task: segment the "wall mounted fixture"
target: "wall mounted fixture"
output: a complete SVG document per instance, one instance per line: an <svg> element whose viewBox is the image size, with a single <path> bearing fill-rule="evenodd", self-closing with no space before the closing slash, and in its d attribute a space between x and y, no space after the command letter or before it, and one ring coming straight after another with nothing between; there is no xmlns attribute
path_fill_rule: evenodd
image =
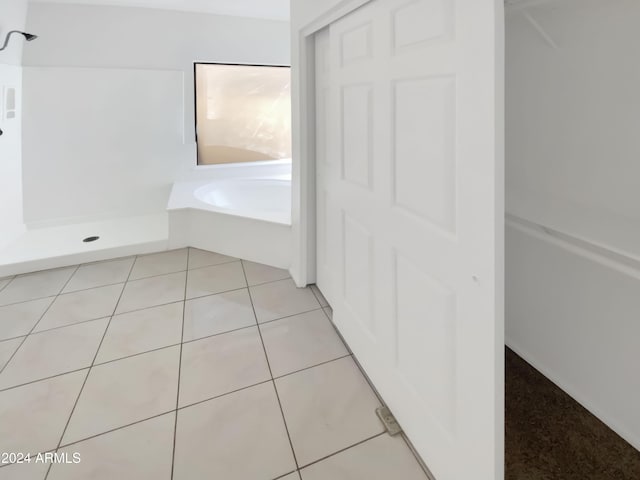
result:
<svg viewBox="0 0 640 480"><path fill-rule="evenodd" d="M7 33L3 46L0 49L0 51L4 50L8 45L10 38L12 34L17 33L22 35L25 37L26 41L31 41L37 38L37 35L32 34L21 31L15 30L14 30Z"/></svg>

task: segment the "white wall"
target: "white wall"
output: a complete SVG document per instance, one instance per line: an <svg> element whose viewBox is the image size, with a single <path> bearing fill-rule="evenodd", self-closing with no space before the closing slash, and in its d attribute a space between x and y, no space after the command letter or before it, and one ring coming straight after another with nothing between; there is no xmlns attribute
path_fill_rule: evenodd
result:
<svg viewBox="0 0 640 480"><path fill-rule="evenodd" d="M558 0L527 10L558 47L554 48L519 11L510 8L507 21L507 211L535 225L514 221L507 230L506 279L506 340L507 344L640 450L640 378L638 374L640 327L640 112L638 45L640 41L640 3L634 0Z"/></svg>
<svg viewBox="0 0 640 480"><path fill-rule="evenodd" d="M8 242L23 231L21 128L22 116L22 71L21 64L24 39L20 36L13 35L8 47L0 53L0 128L4 133L0 138L0 246L4 243ZM3 0L0 4L0 44L2 44L8 31L24 29L27 11L27 0ZM15 118L6 119L6 92L8 88L15 88L16 107Z"/></svg>
<svg viewBox="0 0 640 480"><path fill-rule="evenodd" d="M27 0L3 0L0 4L0 46L3 44L7 33L13 30L24 30L28 7ZM0 64L21 65L22 61L22 57L24 38L14 34L11 38L9 46L4 51L0 52Z"/></svg>
<svg viewBox="0 0 640 480"><path fill-rule="evenodd" d="M77 219L141 214L164 211L171 184L195 165L193 74L193 61L271 64L289 64L289 22L137 8L34 3L30 8L26 27L41 37L24 55L24 80L25 88L24 157L25 221L31 224Z"/></svg>
<svg viewBox="0 0 640 480"><path fill-rule="evenodd" d="M640 64L637 60L640 41L640 3L635 0L557 0L528 10L531 15L555 42L559 49L552 49L518 10L510 9L507 18L507 201L509 212L536 222L561 229L584 239L640 256L640 110L638 106L638 84L640 80Z"/></svg>
<svg viewBox="0 0 640 480"><path fill-rule="evenodd" d="M637 409L640 404L640 347L640 269L619 268L620 266L542 233L532 234L530 230L511 226L507 228L506 273L506 343L515 351L608 425L640 451L640 416Z"/></svg>
<svg viewBox="0 0 640 480"><path fill-rule="evenodd" d="M280 20L289 20L289 6L290 0L217 0L213 1L207 0L29 0L33 3L66 3L90 5L109 5L132 6L172 10L182 11L203 12L220 15L229 15L246 17L265 18Z"/></svg>

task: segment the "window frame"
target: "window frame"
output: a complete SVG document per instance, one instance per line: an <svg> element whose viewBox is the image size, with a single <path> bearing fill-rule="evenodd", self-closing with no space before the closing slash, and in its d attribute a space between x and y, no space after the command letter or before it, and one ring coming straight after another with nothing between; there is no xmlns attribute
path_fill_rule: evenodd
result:
<svg viewBox="0 0 640 480"><path fill-rule="evenodd" d="M194 119L194 134L196 150L196 167L198 168L202 167L209 168L213 165L203 164L200 163L198 143L198 100L197 77L197 69L198 65L210 65L233 66L260 67L268 67L287 68L291 70L291 64L268 64L246 63L216 62L193 61L193 83ZM222 163L217 165L236 165L236 163ZM266 162L275 162L281 160L266 160Z"/></svg>

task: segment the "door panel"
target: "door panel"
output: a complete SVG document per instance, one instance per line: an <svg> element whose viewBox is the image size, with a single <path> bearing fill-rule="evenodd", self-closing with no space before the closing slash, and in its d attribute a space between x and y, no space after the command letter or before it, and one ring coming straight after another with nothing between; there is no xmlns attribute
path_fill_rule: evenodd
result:
<svg viewBox="0 0 640 480"><path fill-rule="evenodd" d="M318 284L334 309L334 321L413 443L438 480L495 480L503 477L503 385L502 280L503 190L501 56L502 1L484 0L374 0L332 24L316 39L318 243Z"/></svg>

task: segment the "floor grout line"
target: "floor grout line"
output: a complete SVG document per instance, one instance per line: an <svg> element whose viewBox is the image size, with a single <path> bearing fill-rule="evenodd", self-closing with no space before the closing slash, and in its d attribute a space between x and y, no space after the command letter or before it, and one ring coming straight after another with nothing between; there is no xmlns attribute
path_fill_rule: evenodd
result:
<svg viewBox="0 0 640 480"><path fill-rule="evenodd" d="M0 288L0 292L1 292L9 286L17 277L18 276L7 276L9 277L5 277L1 280L0 281L3 281L8 279L8 282Z"/></svg>
<svg viewBox="0 0 640 480"><path fill-rule="evenodd" d="M180 395L180 387L182 363L182 356L184 341L184 329L186 305L186 300L189 276L189 270L188 268L185 276L184 297L184 301L182 307L182 321L180 346L177 383L176 402L176 408L174 422L173 443L172 452L171 475L171 479L173 480L174 476L175 462L175 456L177 436L178 411ZM187 248L187 268L189 264L190 254L191 249Z"/></svg>
<svg viewBox="0 0 640 480"><path fill-rule="evenodd" d="M400 435L405 444L410 451L412 455L415 459L419 466L425 474L426 477L425 480L435 480L435 476L432 473L427 465L424 461L420 456L415 448L412 443L406 435L403 430Z"/></svg>
<svg viewBox="0 0 640 480"><path fill-rule="evenodd" d="M317 311L322 309L317 309L269 321L259 324L258 323L221 332L185 341L182 344L188 344L227 334L258 327L303 314ZM181 345L180 343L172 343L129 355L99 362L93 362L93 367L112 363L174 347ZM80 368L37 379L27 382L0 389L0 393L6 391L64 375L77 372L92 367L87 365ZM350 352L349 354L314 365L275 377L273 379L279 379L320 365L351 356ZM98 319L89 320L45 331L32 333L35 335L49 331L105 319L107 317L103 317ZM181 303L179 301L166 305ZM112 320L119 315L115 315L110 319Z"/></svg>
<svg viewBox="0 0 640 480"><path fill-rule="evenodd" d="M21 348L24 344L28 338L55 302L60 293L58 293L39 318L28 333L24 337L20 344L6 362L4 366L0 370L0 376L11 362L17 353ZM79 267L78 265L61 288L60 292L64 289L71 279ZM51 298L50 297L42 297L45 298Z"/></svg>
<svg viewBox="0 0 640 480"><path fill-rule="evenodd" d="M140 312L151 309L172 305L177 303L186 302L239 291L250 288L248 287L242 287L237 289L223 291L218 293L195 297L184 300L181 300L155 305L133 310L129 310L111 315L114 317L118 317L127 314ZM2 342L19 338L51 331L102 319L110 317L109 315L101 317L87 319L68 324L49 328L44 330L40 330L36 332L32 331L23 335L19 335L12 337L0 340ZM262 322L258 322L257 325L262 325L293 317L299 315L316 311L321 310L328 307L321 307L310 310L308 310L293 314ZM66 294L61 294L61 295L50 297L42 297L42 298L19 303L28 303L32 301L42 300L48 298L53 298L52 305L58 297ZM213 334L196 339L188 340L183 343L187 343L218 334ZM104 286L111 286L118 285L121 283L117 283L106 285ZM122 283L124 289L128 283ZM228 333L233 330L228 331L219 333ZM237 330L248 327L239 327ZM97 289L102 287L93 287ZM14 305L18 304L10 304Z"/></svg>
<svg viewBox="0 0 640 480"><path fill-rule="evenodd" d="M383 435L387 434L386 430L379 433L371 436L339 450L314 461L304 465L299 468L299 471L328 459L353 448L363 444L367 442Z"/></svg>
<svg viewBox="0 0 640 480"><path fill-rule="evenodd" d="M298 473L298 469L294 470L279 476L272 480L279 480L283 479L292 474Z"/></svg>
<svg viewBox="0 0 640 480"><path fill-rule="evenodd" d="M83 320L66 325L62 325L54 327L49 328L44 330L34 331L26 335L28 336L33 336L53 331L84 324L100 320L105 320L103 319L109 318L116 315L105 315L105 316Z"/></svg>
<svg viewBox="0 0 640 480"><path fill-rule="evenodd" d="M172 410L164 411L160 413L120 426L87 437L71 442L60 445L57 450L82 443L120 430L125 429L138 424L143 423L147 421L152 420L165 415L172 414L172 413L177 414L176 410L174 409Z"/></svg>
<svg viewBox="0 0 640 480"><path fill-rule="evenodd" d="M123 283L128 283L171 275L179 273L183 273L196 270L218 266L225 265L232 263L241 262L240 260L235 260L233 261L200 267L190 268L190 269L174 271L142 278L117 282L66 292L61 292L55 295L48 295L31 299L0 305L1 308L26 303L47 298L57 298L58 296L71 294L116 285ZM246 284L248 285L243 288L251 288L291 279L291 277L281 279L268 281L253 285ZM216 294L208 294L210 295L205 295L186 299L188 300L192 300ZM240 289L234 289L216 293L217 294L230 292ZM81 264L76 266L76 270L83 266L88 264ZM45 272L49 270L44 270L41 272ZM129 312L121 312L125 314ZM133 310L136 311L141 309ZM8 286L7 284L4 288Z"/></svg>
<svg viewBox="0 0 640 480"><path fill-rule="evenodd" d="M273 380L268 379L242 387L235 389L231 391L220 394L197 401L186 405L180 406L176 409L179 411L187 409L191 407L199 405L230 395L237 393L259 386L269 383Z"/></svg>
<svg viewBox="0 0 640 480"><path fill-rule="evenodd" d="M299 465L293 444L280 398L275 382L267 351L261 330L258 324L258 331L269 371L271 381L280 410L283 422L290 446L296 468L299 469ZM256 322L259 321L258 320L250 288L249 290L249 295ZM241 261L243 273L247 282L248 283L244 266Z"/></svg>
<svg viewBox="0 0 640 480"><path fill-rule="evenodd" d="M306 371L318 367L322 366L347 358L352 357L352 354L348 354L328 360L327 360L317 364L303 368L280 375L273 378L275 380L277 380L288 377L292 375Z"/></svg>
<svg viewBox="0 0 640 480"><path fill-rule="evenodd" d="M78 268L83 265L88 265L92 263L100 263L119 259L111 259L102 261L87 263L73 264L69 265L50 268L46 268L13 275L15 279L24 277L52 271L69 269L74 268ZM126 256L121 258L127 258Z"/></svg>
<svg viewBox="0 0 640 480"><path fill-rule="evenodd" d="M183 301L187 302L200 299L222 294L236 292L241 290L253 288L248 286L244 286L239 288L235 288L214 293L209 293L209 294L186 298ZM128 313L136 312L156 307L168 305L173 303L177 303L180 301L173 301L165 303L126 311L116 313L116 316ZM264 285L267 283L274 283L282 280L271 281L260 285ZM177 273L184 273L189 271L182 271L180 272L174 272ZM281 319L286 317L281 317L275 320ZM318 310L321 308L313 309ZM165 275L171 275L170 273ZM305 311L300 313L306 313Z"/></svg>
<svg viewBox="0 0 640 480"><path fill-rule="evenodd" d="M37 379L27 382L0 389L0 393L4 393L4 392L23 387L40 382L53 379L59 377L70 374L89 369L90 368L89 364L84 366L73 370L62 372L57 374L42 378Z"/></svg>
<svg viewBox="0 0 640 480"><path fill-rule="evenodd" d="M31 298L27 300L23 300L6 304L0 305L0 309L4 308L5 307L9 307L22 304L33 302L50 298L56 299L59 295L60 294L55 294L53 295L49 295L33 298Z"/></svg>
<svg viewBox="0 0 640 480"><path fill-rule="evenodd" d="M237 259L235 260L229 261L215 264L202 266L198 267L188 268L188 267L184 269L173 271L152 275L136 278L131 279L130 282L136 282L149 279L177 273L182 273L190 271L199 270L223 265L227 265L231 263L236 263L241 261Z"/></svg>
<svg viewBox="0 0 640 480"><path fill-rule="evenodd" d="M354 362L366 381L381 405L385 406L387 405L383 398L367 374L364 369L333 321L332 317L327 313L326 309L330 307L333 312L331 305L322 308L326 316L329 320L333 328L348 351ZM433 478L432 474L409 440L402 431L402 438L405 444L409 449L428 479Z"/></svg>
<svg viewBox="0 0 640 480"><path fill-rule="evenodd" d="M383 398L367 374L357 358L334 323L332 318L328 315L325 309L330 308L334 311L330 305L327 307L322 307L324 312L338 336L349 352L356 366L361 373L376 397L382 406L387 406L387 405ZM402 437L405 444L409 449L416 460L427 477L427 479L432 479L433 477L426 464L419 455L403 431L402 433Z"/></svg>
<svg viewBox="0 0 640 480"><path fill-rule="evenodd" d="M329 305L323 305L322 301L319 297L315 290L318 289L318 291L322 296L327 304L326 298L319 289L317 285L318 284L311 284L315 285L316 289L312 288L312 286L311 285L308 287L312 292L314 296L320 305L323 309L327 307Z"/></svg>
<svg viewBox="0 0 640 480"><path fill-rule="evenodd" d="M62 376L88 369L92 367L102 366L159 351L176 347L181 344L175 343L148 350L127 356L93 364L92 366L88 365L76 369L37 379L27 382L0 389L0 393ZM273 378L275 380L283 378L323 365L352 356L352 354L348 354L339 357L280 375ZM244 329L256 328L256 324L237 329L185 342L186 344L195 342L201 340L236 332ZM201 402L200 401L193 404L189 404L184 407L178 407L181 409ZM250 386L255 386L266 382L259 382ZM206 401L217 397L212 397L202 401Z"/></svg>
<svg viewBox="0 0 640 480"><path fill-rule="evenodd" d="M153 419L165 415L172 413L177 413L182 410L205 403L246 390L272 382L270 380L266 380L253 384L228 392L211 397L173 409L169 410L123 425L77 440L67 443L61 444L59 448L64 448L101 436Z"/></svg>
<svg viewBox="0 0 640 480"><path fill-rule="evenodd" d="M9 283L11 283L17 279L40 273L44 273L53 271L58 270L69 270L73 269L73 271L61 288L56 294L52 295L47 295L40 297L0 305L0 308L13 305L30 302L31 301L40 300L46 298L56 297L60 296L72 278L79 269L81 265L72 265L74 266L63 267L44 270L36 272L31 272L26 274L16 275L12 279ZM10 285L7 284L2 290L3 290Z"/></svg>
<svg viewBox="0 0 640 480"><path fill-rule="evenodd" d="M88 370L70 413L55 451L58 452L71 420L90 374L93 368L99 352L109 329L109 327L124 293L126 284L135 264L135 260L130 268L128 276L120 293L120 295L113 309L112 315L110 316L97 348L90 366ZM47 480L49 474L53 465L51 462L43 480ZM80 267L79 265L75 270L74 275ZM72 275L69 280L70 281L73 276Z"/></svg>
<svg viewBox="0 0 640 480"><path fill-rule="evenodd" d="M23 335L18 335L13 337L3 338L5 339L0 339L0 344L4 342L19 339L28 336L28 333L27 333Z"/></svg>
<svg viewBox="0 0 640 480"><path fill-rule="evenodd" d="M275 319L269 320L262 322L258 322L258 325L265 325L280 321L301 315L303 315L309 313L316 312L322 310L322 308L316 308L311 310L307 310L294 314L288 315Z"/></svg>
<svg viewBox="0 0 640 480"><path fill-rule="evenodd" d="M69 443L61 444L59 448L64 448L101 436L150 420L154 419L158 417L172 413L178 414L179 411L208 402L236 393L264 384L268 383L272 380L266 380L261 382L244 387L208 398L174 409L169 410L123 425L74 441Z"/></svg>
<svg viewBox="0 0 640 480"><path fill-rule="evenodd" d="M0 393L5 391L80 371L87 370L84 380L56 447L52 452L140 423L174 412L175 417L174 422L171 474L172 480L174 475L178 417L179 411L270 382L274 389L296 467L294 471L282 475L273 480L282 479L296 472L302 478L301 470L385 434L385 431L372 436L308 464L301 466L298 462L279 393L276 384L276 380L337 361L351 357L354 361L381 404L385 404L330 317L327 310L330 306L324 306L314 289L309 287L320 307L260 323L257 318L256 310L251 292L252 288L268 284L290 280L291 278L278 279L249 286L245 265L243 259L236 259L221 263L193 268L188 268L191 248L187 246L187 269L135 279L130 278L139 258L165 252L123 257L77 265L71 275L57 294L1 306L1 307L50 298L54 299L27 334L4 366L0 370L0 374L7 367L29 336L108 318L107 324L90 365L4 389ZM63 439L93 368L180 345L180 350L175 409L161 413L69 443L63 444ZM192 403L181 407L179 402L180 396L180 382L183 345L255 327L257 327L270 375L270 379ZM262 332L261 326L319 310L322 310L350 354L348 354L275 377L270 362ZM103 362L97 363L98 355L114 318L122 315L179 303L182 302L182 325L180 343L171 344ZM186 302L246 289L248 293L256 324L254 324L185 341L185 322ZM36 332L35 330L51 307L60 296L122 284L123 286L111 316L85 320ZM116 314L128 284L142 280L170 275L177 273L185 273L184 295L182 300L137 309ZM187 299L189 271L213 267L238 262L240 263L246 283L245 287L209 294ZM81 267L130 258L134 258L125 283L119 282L68 292L63 291ZM28 274L14 276L0 291L1 291L17 278ZM23 336L19 336L0 340L0 342L17 339ZM52 463L47 470L45 480L50 473ZM407 439L403 436L404 443L410 446ZM70 267L61 267L54 270Z"/></svg>

